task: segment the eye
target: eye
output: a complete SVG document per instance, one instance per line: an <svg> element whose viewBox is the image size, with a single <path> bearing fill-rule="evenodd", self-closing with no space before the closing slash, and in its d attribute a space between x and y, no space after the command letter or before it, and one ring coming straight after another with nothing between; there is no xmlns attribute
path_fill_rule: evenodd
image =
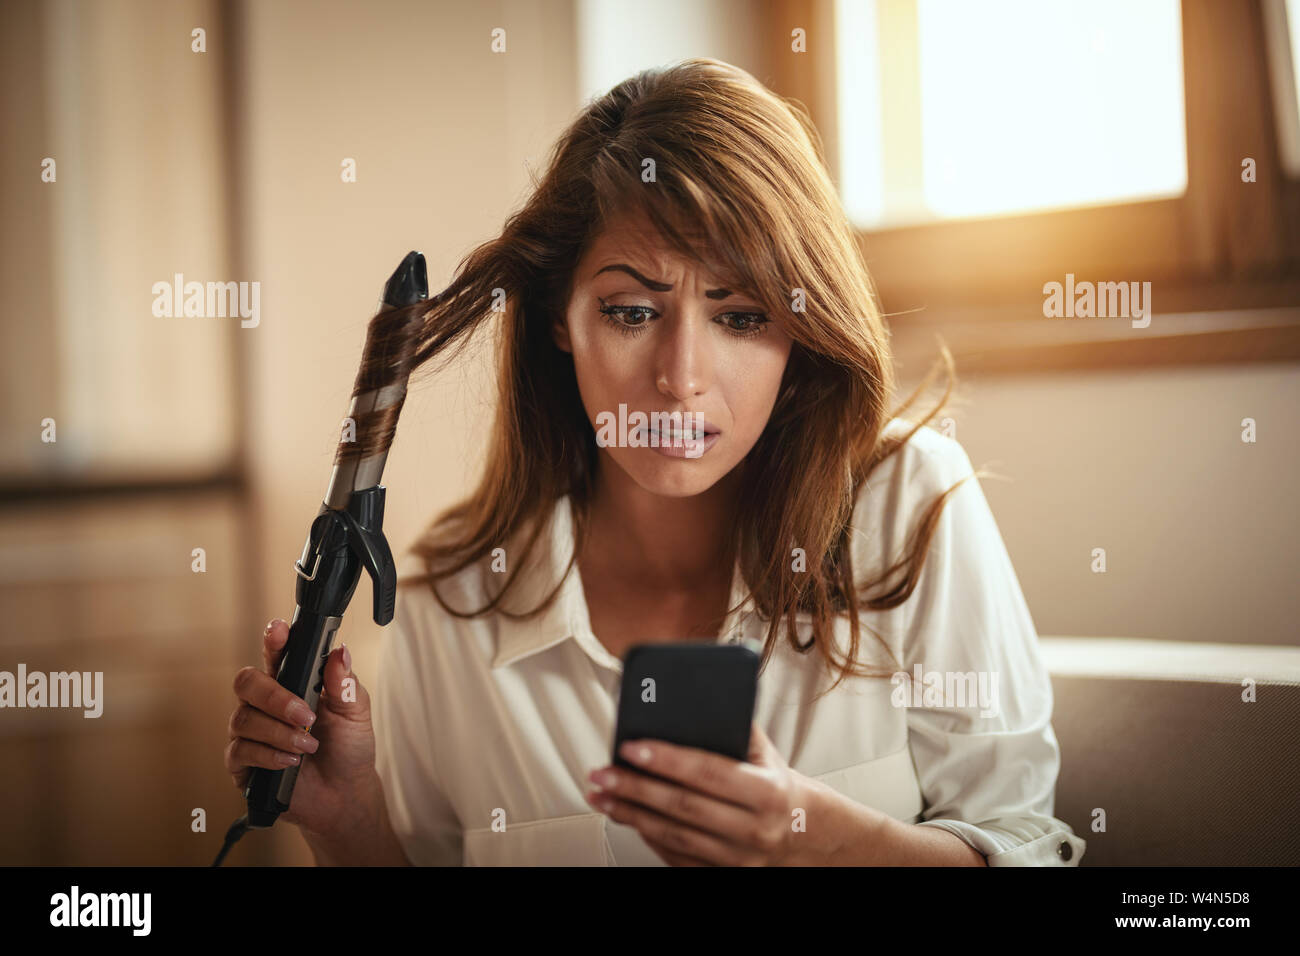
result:
<svg viewBox="0 0 1300 956"><path fill-rule="evenodd" d="M600 298L601 306L598 310L612 327L621 334L632 336L641 335L658 316L654 309L647 306L623 305L608 305ZM729 312L715 317L714 321L719 323L732 335L738 338L746 338L764 333L770 321L762 312Z"/></svg>
<svg viewBox="0 0 1300 956"><path fill-rule="evenodd" d="M603 314L609 324L622 334L632 336L638 335L646 330L655 313L653 309L643 306L615 305L606 305L602 298L599 312Z"/></svg>
<svg viewBox="0 0 1300 956"><path fill-rule="evenodd" d="M748 337L764 333L770 321L764 314L749 312L731 312L716 317L729 332L739 337Z"/></svg>

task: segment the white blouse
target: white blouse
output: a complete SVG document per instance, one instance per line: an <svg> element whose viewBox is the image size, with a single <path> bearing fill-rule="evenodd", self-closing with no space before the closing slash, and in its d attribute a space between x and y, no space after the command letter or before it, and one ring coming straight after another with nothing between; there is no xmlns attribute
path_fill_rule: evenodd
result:
<svg viewBox="0 0 1300 956"><path fill-rule="evenodd" d="M990 865L1078 865L1087 844L1052 813L1060 750L1050 722L1054 699L1029 610L978 479L972 477L948 497L915 592L897 609L861 612L860 662L889 665L871 631L888 642L909 678L850 678L817 702L812 699L833 681L815 649L803 656L789 646L785 628L759 683L755 719L793 769L901 821L949 830L984 855ZM664 865L633 829L592 810L584 798L588 772L610 763L622 663L593 634L576 561L549 610L528 622L497 615L461 620L442 610L425 583L399 583L395 620L385 629L373 702L379 772L395 833L414 865ZM852 544L855 577L872 580L898 555L926 503L974 469L960 444L927 427L872 473L854 507ZM512 610L532 610L555 585L573 549L573 518L565 497L505 603ZM443 599L458 610L478 610L506 579L487 558L438 583ZM765 628L749 599L725 621L718 641L762 640ZM407 553L398 564L403 577L421 570L420 560ZM848 618L835 620L835 639L847 650ZM736 567L729 607L746 596ZM811 615L799 614L801 643L810 635ZM521 549L505 544L507 569ZM889 430L910 427L896 418Z"/></svg>

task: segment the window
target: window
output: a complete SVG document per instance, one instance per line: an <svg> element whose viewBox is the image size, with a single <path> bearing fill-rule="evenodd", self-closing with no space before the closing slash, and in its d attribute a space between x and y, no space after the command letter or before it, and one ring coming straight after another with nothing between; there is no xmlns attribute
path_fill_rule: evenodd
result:
<svg viewBox="0 0 1300 956"><path fill-rule="evenodd" d="M914 3L837 0L836 20L842 195L851 219L862 228L1182 195L1187 186L1181 22L1178 1L1071 0L1046 4L1032 0L984 0L976 4L951 0L918 0Z"/></svg>
<svg viewBox="0 0 1300 956"><path fill-rule="evenodd" d="M1293 31L1300 0L1142 0L1043 0L785 0L771 9L763 77L776 92L804 103L823 137L827 161L857 233L892 331L900 368L925 369L941 335L965 370L1021 370L1300 358L1300 181L1290 169L1300 161ZM1150 282L1152 322L1142 329L1125 322L1044 321L1044 286L1067 278L1087 282ZM807 54L792 53L788 37L800 28L808 35Z"/></svg>
<svg viewBox="0 0 1300 956"><path fill-rule="evenodd" d="M1276 104L1277 133L1281 158L1287 174L1292 178L1300 178L1300 0L1264 0L1263 8L1264 24L1274 99Z"/></svg>

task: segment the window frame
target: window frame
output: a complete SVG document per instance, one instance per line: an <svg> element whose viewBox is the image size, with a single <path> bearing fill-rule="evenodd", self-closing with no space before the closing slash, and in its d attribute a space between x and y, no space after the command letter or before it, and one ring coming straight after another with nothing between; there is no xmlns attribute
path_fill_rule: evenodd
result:
<svg viewBox="0 0 1300 956"><path fill-rule="evenodd" d="M889 322L900 365L922 371L935 352L936 333L950 345L961 370L1001 371L1300 359L1300 181L1287 176L1281 163L1263 0L1226 4L1208 0L1181 0L1188 171L1187 193L1176 198L857 231L857 236ZM821 134L832 179L839 182L834 0L777 0L769 9L765 72L774 91L805 104ZM1043 320L1043 286L1071 272L1077 281L1151 281L1153 318L1149 328L1131 331L1128 323ZM808 53L792 52L791 30L806 29ZM1256 182L1241 182L1243 158L1256 160ZM930 263L944 264L936 275Z"/></svg>

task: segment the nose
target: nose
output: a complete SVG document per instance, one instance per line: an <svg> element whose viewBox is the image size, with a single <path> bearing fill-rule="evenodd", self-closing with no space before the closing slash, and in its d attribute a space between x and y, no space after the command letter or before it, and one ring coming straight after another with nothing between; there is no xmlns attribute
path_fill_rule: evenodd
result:
<svg viewBox="0 0 1300 956"><path fill-rule="evenodd" d="M686 401L707 391L712 383L713 367L710 340L703 322L688 310L670 320L666 335L661 336L657 344L655 359L656 385L660 392L680 402Z"/></svg>

